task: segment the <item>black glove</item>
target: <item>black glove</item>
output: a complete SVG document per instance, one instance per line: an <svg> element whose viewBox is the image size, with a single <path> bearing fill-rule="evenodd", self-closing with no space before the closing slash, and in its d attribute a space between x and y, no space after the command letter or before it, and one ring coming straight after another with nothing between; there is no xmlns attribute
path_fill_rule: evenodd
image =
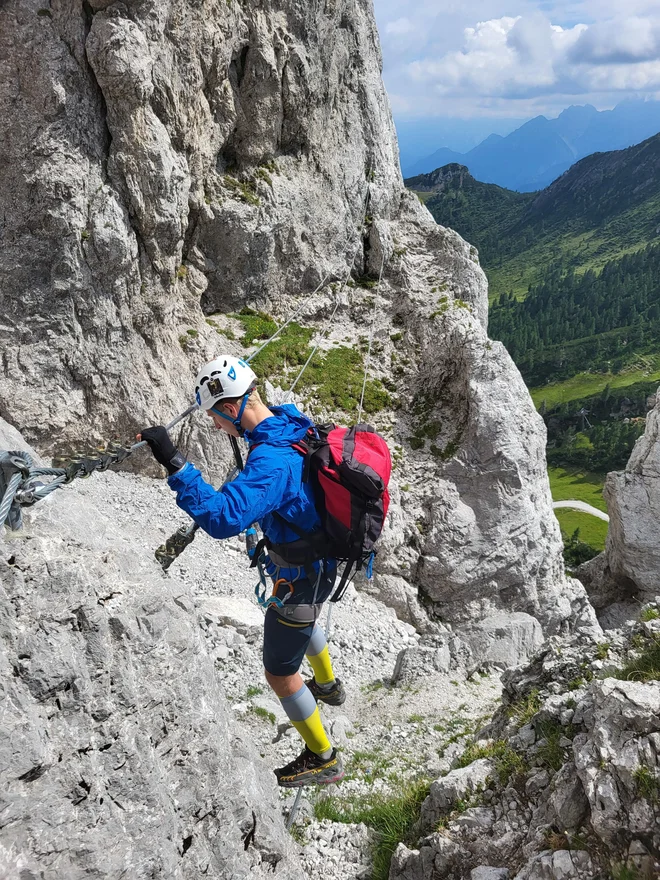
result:
<svg viewBox="0 0 660 880"><path fill-rule="evenodd" d="M144 429L141 433L142 440L147 442L156 460L165 467L170 475L172 475L183 467L186 462L185 458L174 445L171 440L165 427L160 426Z"/></svg>

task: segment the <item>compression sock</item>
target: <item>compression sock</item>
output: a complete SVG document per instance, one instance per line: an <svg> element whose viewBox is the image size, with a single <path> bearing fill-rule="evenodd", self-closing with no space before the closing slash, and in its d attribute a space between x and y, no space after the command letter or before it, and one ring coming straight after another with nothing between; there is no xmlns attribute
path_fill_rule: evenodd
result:
<svg viewBox="0 0 660 880"><path fill-rule="evenodd" d="M292 723L303 739L308 748L313 752L319 755L324 759L329 759L332 754L332 747L323 726L315 699L308 687L304 683L298 692L288 697L280 698L281 704Z"/></svg>
<svg viewBox="0 0 660 880"><path fill-rule="evenodd" d="M322 690L331 690L332 686L335 682L335 678L324 632L318 624L315 624L307 649L306 656L312 668L316 684L320 686Z"/></svg>

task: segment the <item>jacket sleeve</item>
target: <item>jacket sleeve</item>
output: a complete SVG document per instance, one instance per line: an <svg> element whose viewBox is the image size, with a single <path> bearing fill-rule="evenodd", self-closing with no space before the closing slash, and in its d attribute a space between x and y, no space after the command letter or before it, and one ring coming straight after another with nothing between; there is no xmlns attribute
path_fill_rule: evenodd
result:
<svg viewBox="0 0 660 880"><path fill-rule="evenodd" d="M255 522L259 522L266 514L275 510L289 499L291 480L287 463L283 456L263 456L256 453L250 458L245 468L234 481L217 490L203 479L199 471L190 462L181 470L168 478L168 484L176 493L176 503L205 531L214 538L227 538L237 535Z"/></svg>

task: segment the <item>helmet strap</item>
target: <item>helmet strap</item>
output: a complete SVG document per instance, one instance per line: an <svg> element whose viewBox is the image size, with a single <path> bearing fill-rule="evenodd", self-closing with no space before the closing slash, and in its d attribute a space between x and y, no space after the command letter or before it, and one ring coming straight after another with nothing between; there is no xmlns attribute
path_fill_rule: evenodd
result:
<svg viewBox="0 0 660 880"><path fill-rule="evenodd" d="M237 430L240 437L244 437L245 430L240 423L249 398L253 388L249 388L244 395L236 418L234 419L214 407L211 407L211 411L232 423Z"/></svg>

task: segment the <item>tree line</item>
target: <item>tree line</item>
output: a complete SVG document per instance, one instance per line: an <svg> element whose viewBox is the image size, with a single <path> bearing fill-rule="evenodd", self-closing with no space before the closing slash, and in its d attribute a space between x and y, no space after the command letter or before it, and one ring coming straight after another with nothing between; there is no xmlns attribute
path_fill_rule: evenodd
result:
<svg viewBox="0 0 660 880"><path fill-rule="evenodd" d="M616 372L632 360L636 354L655 351L660 341L660 246L654 245L607 263L600 273L590 270L581 275L557 261L547 269L539 283L530 287L527 297L519 301L510 293L503 293L491 306L489 327L491 336L505 343L529 386L538 386L550 381L564 380L584 370Z"/></svg>

